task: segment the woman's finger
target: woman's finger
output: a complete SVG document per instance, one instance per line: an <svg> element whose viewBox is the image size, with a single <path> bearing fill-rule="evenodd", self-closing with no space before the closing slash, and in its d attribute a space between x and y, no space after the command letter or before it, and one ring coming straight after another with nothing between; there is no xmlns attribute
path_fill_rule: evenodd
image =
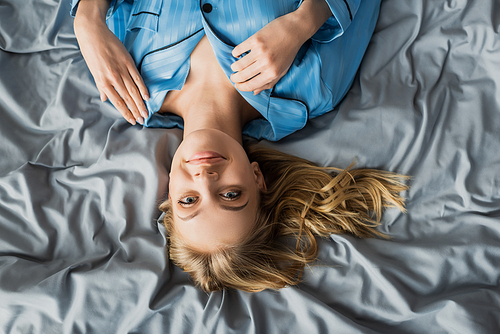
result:
<svg viewBox="0 0 500 334"><path fill-rule="evenodd" d="M149 95L148 90L142 78L135 65L132 60L132 62L128 68L129 73L136 86L139 90L140 93L143 100L148 101L149 99Z"/></svg>
<svg viewBox="0 0 500 334"><path fill-rule="evenodd" d="M274 87L273 86L277 83L273 81L274 82L271 82L253 91L255 96L256 95L257 95L264 90L270 89Z"/></svg>
<svg viewBox="0 0 500 334"><path fill-rule="evenodd" d="M101 91L102 90L98 88L98 89L100 93L100 99L103 103L104 102L107 100L107 97L105 93Z"/></svg>
<svg viewBox="0 0 500 334"><path fill-rule="evenodd" d="M130 96L128 88L125 82L120 78L118 79L122 82L119 82L113 86L117 92L121 97L124 102L125 102L126 106L133 115L134 118L140 123L142 117L135 103L134 99Z"/></svg>
<svg viewBox="0 0 500 334"><path fill-rule="evenodd" d="M135 125L136 123L135 118L127 107L125 103L120 96L113 87L108 88L105 93L106 94L110 101L115 107L130 124Z"/></svg>
<svg viewBox="0 0 500 334"><path fill-rule="evenodd" d="M252 35L251 37L241 43L234 48L232 52L233 57L237 58L242 55L242 54L251 50L251 41Z"/></svg>
<svg viewBox="0 0 500 334"><path fill-rule="evenodd" d="M237 72L241 71L249 66L254 63L257 59L257 57L255 57L255 53L249 52L251 53L249 53L238 60L231 65L231 68L233 72Z"/></svg>
<svg viewBox="0 0 500 334"><path fill-rule="evenodd" d="M230 77L231 81L235 83L235 84L242 83L243 83L250 80L256 76L258 76L263 70L261 67L261 65L258 61L253 63L244 69L236 73L233 73Z"/></svg>
<svg viewBox="0 0 500 334"><path fill-rule="evenodd" d="M127 91L133 100L136 107L142 117L146 118L147 116L147 110L141 95L135 83L132 78L127 78L124 82Z"/></svg>
<svg viewBox="0 0 500 334"><path fill-rule="evenodd" d="M273 80L269 76L264 73L260 73L249 80L241 83L237 83L235 84L236 88L240 90L241 91L249 91L262 90L266 88L262 88L268 84Z"/></svg>

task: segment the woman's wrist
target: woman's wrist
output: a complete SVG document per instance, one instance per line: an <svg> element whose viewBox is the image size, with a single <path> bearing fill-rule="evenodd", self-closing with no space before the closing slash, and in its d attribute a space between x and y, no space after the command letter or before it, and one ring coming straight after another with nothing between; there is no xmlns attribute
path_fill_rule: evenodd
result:
<svg viewBox="0 0 500 334"><path fill-rule="evenodd" d="M103 27L107 28L106 23L106 17L108 9L110 4L110 0L80 0L78 6L74 21L74 28L75 34L79 43L85 37L86 33L92 28L96 28L100 29Z"/></svg>
<svg viewBox="0 0 500 334"><path fill-rule="evenodd" d="M332 14L330 8L325 0L304 0L300 6L296 11L292 12L297 27L299 27L298 32L299 36L304 42L311 38L320 28L328 19Z"/></svg>
<svg viewBox="0 0 500 334"><path fill-rule="evenodd" d="M110 4L110 0L80 0L79 2L77 11L75 17L75 27L80 27L85 28L88 24L105 23L106 19L107 12Z"/></svg>

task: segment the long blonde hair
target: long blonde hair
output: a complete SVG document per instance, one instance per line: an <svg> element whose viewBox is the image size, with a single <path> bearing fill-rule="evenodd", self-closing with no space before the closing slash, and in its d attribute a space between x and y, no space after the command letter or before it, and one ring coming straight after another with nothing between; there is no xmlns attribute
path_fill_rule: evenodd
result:
<svg viewBox="0 0 500 334"><path fill-rule="evenodd" d="M404 200L399 194L408 188L403 182L408 177L390 172L371 169L351 169L352 165L344 170L331 167L319 167L304 159L257 145L253 145L246 148L250 161L257 161L265 178L268 190L261 193L260 206L255 225L252 231L241 243L222 248L210 253L199 252L190 247L176 232L173 222L171 202L167 200L159 206L165 213L164 224L167 228L170 260L190 274L196 284L207 292L231 288L252 292L268 289L278 289L299 283L305 266L316 259L318 250L316 236L327 237L332 234L346 233L359 237L386 237L375 228L379 225L384 207L395 207L404 212Z"/></svg>

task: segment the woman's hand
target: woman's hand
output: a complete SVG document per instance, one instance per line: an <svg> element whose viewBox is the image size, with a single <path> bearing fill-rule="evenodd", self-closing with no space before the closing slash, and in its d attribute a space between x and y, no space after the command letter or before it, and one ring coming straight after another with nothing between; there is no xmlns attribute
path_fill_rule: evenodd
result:
<svg viewBox="0 0 500 334"><path fill-rule="evenodd" d="M304 42L311 38L315 33L332 14L325 0L310 0L305 2L295 11L277 18L269 23L253 35L233 49L232 54L236 59L245 52L250 52L231 65L231 69L235 72L229 77L235 84L236 88L242 91L254 91L254 96L263 90L272 88L287 72Z"/></svg>
<svg viewBox="0 0 500 334"><path fill-rule="evenodd" d="M272 21L256 33L240 44L233 49L232 54L236 58L246 52L250 52L231 65L231 69L237 73L233 73L230 78L235 84L236 88L242 91L254 91L254 96L263 90L272 88L288 70L293 62L296 55L304 41L298 38L295 32L298 28L289 13Z"/></svg>
<svg viewBox="0 0 500 334"><path fill-rule="evenodd" d="M93 76L102 101L109 99L127 121L133 125L137 122L142 124L148 115L146 107L143 100L149 100L147 89L138 71L132 58L121 42L107 27L105 21L105 12L108 8L103 5L110 5L105 1L98 2L92 1L81 1L75 19L75 33L83 56Z"/></svg>

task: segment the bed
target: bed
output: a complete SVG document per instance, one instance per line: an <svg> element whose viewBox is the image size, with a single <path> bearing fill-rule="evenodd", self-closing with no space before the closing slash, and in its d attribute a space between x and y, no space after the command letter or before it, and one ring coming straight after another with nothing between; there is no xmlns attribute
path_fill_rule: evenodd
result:
<svg viewBox="0 0 500 334"><path fill-rule="evenodd" d="M157 206L166 195L169 164L183 133L178 129L154 129L128 125L110 103L100 103L99 95L76 43L67 0L0 0L0 333L423 333L499 333L500 327L500 2L496 0L383 0L378 25L352 88L341 104L328 114L311 120L305 128L276 143L260 143L329 166L347 167L355 158L358 167L378 168L411 175L411 189L403 194L407 199L407 214L391 209L385 212L380 229L391 239L358 239L342 234L321 241L318 264L306 269L303 282L294 287L251 294L234 290L207 294L194 287L190 277L169 262L165 249L166 237Z"/></svg>

